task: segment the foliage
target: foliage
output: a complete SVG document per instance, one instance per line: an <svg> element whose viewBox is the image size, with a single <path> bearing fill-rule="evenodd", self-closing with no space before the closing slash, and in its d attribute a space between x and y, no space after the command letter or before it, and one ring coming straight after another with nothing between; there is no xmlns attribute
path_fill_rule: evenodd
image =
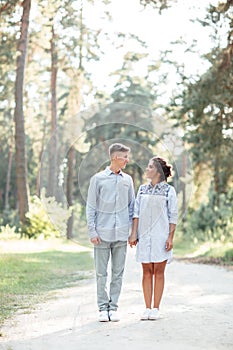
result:
<svg viewBox="0 0 233 350"><path fill-rule="evenodd" d="M0 226L0 232L1 238L4 237L4 238L8 238L8 239L13 236L14 237L16 233L16 228L15 226L11 227L8 223L6 226Z"/></svg>
<svg viewBox="0 0 233 350"><path fill-rule="evenodd" d="M53 25L57 59L57 125L59 129L57 136L60 146L57 150L56 169L58 176L63 176L62 186L67 184L67 167L62 165L67 163L67 152L63 151L81 130L84 122L79 120L65 135L64 131L71 118L78 115L82 97L83 110L93 102L100 106L100 110L85 120L84 133L85 137L75 145L75 156L72 194L81 206L80 217L84 218L85 192L90 175L106 164L107 140L116 139L140 145L133 155L134 159L126 170L133 176L137 188L142 179L142 170L151 153L158 148L158 128L164 127L162 119L150 115L154 112L162 115L158 101L167 86L164 78L170 74L173 51L162 54L158 60L150 55L144 42L134 34L118 32L111 25L111 1L100 0L99 11L94 11L95 2L91 0L84 2L76 0L55 1L37 0L32 2L33 7L30 20L27 64L25 74L24 108L25 118L27 177L30 192L39 196L42 176L46 186L49 161L44 166L43 175L40 168L43 154L52 138L50 120L51 106L50 101L52 92L50 84L51 66L51 29ZM233 152L232 135L233 111L232 98L233 94L232 81L233 64L232 35L232 0L228 0L216 6L211 6L204 20L194 19L203 25L203 32L211 27L213 49L205 55L209 67L204 74L193 77L182 74L183 61L174 68L181 76L177 80L176 89L170 108L163 106L167 113L165 119L173 118L175 125L184 130L184 144L188 148L198 180L208 185L202 187L204 198L209 194L208 203L201 205L196 196L195 209L197 213L190 213L191 217L184 225L190 224L188 232L198 231L198 237L220 237L222 229L226 238L227 215L232 213L224 205L231 185L233 170L232 166ZM16 192L14 121L13 111L15 106L14 87L16 72L15 66L22 8L22 2L15 0L2 0L0 7L2 29L0 36L0 173L0 205L2 229L17 231L19 226L15 212L18 208L18 199ZM45 232L45 236L52 234L65 233L69 210L58 205L59 198L56 193L56 199L41 197L46 208L44 213L35 203L30 204L38 207L30 210L28 214L28 222L24 228L28 237L35 237ZM105 83L103 73L101 77L104 92L95 88L95 74L92 75L93 63L103 60L110 45L110 50L116 50L119 69L112 72ZM144 7L150 6L150 11L161 12L166 16L166 9L175 4L177 0L138 0ZM166 136L159 134L161 143L166 139L170 145L176 137L176 129L170 130ZM115 85L111 97L107 87L113 81ZM79 166L84 170L81 179L82 189L79 185ZM207 168L210 179L207 184L203 168ZM205 226L198 220L202 213L205 217ZM134 105L130 112L126 109L129 104ZM194 39L190 50L196 49ZM209 193L209 186L212 178L214 181ZM183 169L178 158L174 161ZM181 39L177 41L183 44L185 39ZM140 76L136 75L138 71L143 72Z"/></svg>
<svg viewBox="0 0 233 350"><path fill-rule="evenodd" d="M233 248L232 248L228 250L227 250L224 255L223 259L226 261L231 261L233 264Z"/></svg>
<svg viewBox="0 0 233 350"><path fill-rule="evenodd" d="M201 240L213 240L232 241L232 198L233 148L232 128L233 124L233 106L232 102L233 88L232 82L233 58L230 42L227 43L227 47L223 47L223 41L218 39L218 33L229 25L229 34L225 33L226 38L230 38L232 6L228 1L227 7L211 7L202 26L211 26L215 28L215 33L213 37L216 47L203 57L209 62L209 67L204 74L194 77L188 77L179 69L182 88L181 93L176 95L170 106L170 115L174 118L176 126L181 126L184 131L184 141L188 146L199 183L197 184L206 195L207 201L199 202L199 207L191 208L190 213L184 225L185 232L191 237L195 237ZM200 186L201 181L207 186Z"/></svg>
<svg viewBox="0 0 233 350"><path fill-rule="evenodd" d="M131 103L127 103L128 91L123 92L120 102L117 98L117 103L109 103L106 107L101 109L86 121L85 127L87 131L85 141L90 144L90 149L88 155L83 163L85 167L85 171L80 179L82 184L86 184L82 187L87 188L87 182L89 182L89 178L91 176L96 172L104 168L109 163L108 152L108 148L111 143L116 142L121 142L126 144L133 150L132 155L134 158L135 167L131 168L130 164L127 168L128 173L132 176L135 182L135 186L142 182L142 174L148 160L152 155L152 147L158 143L158 140L153 133L153 122L150 109L137 104L133 102L133 97L138 98L137 91L139 90L131 90ZM90 176L86 177L87 172Z"/></svg>
<svg viewBox="0 0 233 350"><path fill-rule="evenodd" d="M209 193L209 201L206 203L202 203L198 209L190 214L186 223L186 227L187 233L195 239L200 240L220 241L224 242L229 241L233 242L233 188L226 194L221 194L219 199L220 199L218 207L215 203L215 198L216 194L212 187L212 189Z"/></svg>
<svg viewBox="0 0 233 350"><path fill-rule="evenodd" d="M4 226L7 225L13 227L15 227L16 231L17 231L20 225L18 213L16 210L8 209L7 209L2 212L2 215L0 219L0 225Z"/></svg>
<svg viewBox="0 0 233 350"><path fill-rule="evenodd" d="M47 197L46 198L44 189L42 189L41 194L41 203L43 203L43 205L44 209L48 216L51 222L59 233L59 235L65 235L66 233L67 226L67 222L71 214L71 209L73 208L67 208L60 203L58 203L54 197Z"/></svg>
<svg viewBox="0 0 233 350"><path fill-rule="evenodd" d="M232 80L232 74L233 60L230 67L224 71L218 71L214 65L202 76L194 83L189 83L182 96L182 107L174 112L174 116L178 122L185 130L184 140L190 144L190 151L192 152L194 164L205 163L211 167L215 183L215 191L219 194L225 192L232 175L232 163L228 160L233 158L233 142L231 132L233 119L232 114L232 98L233 90L231 82Z"/></svg>
<svg viewBox="0 0 233 350"><path fill-rule="evenodd" d="M145 7L150 5L155 8L158 9L159 9L160 13L163 10L168 8L178 0L140 0L140 4L141 4Z"/></svg>
<svg viewBox="0 0 233 350"><path fill-rule="evenodd" d="M58 233L56 229L49 219L49 218L43 206L38 197L37 198L36 196L32 198L30 205L29 211L26 215L27 219L25 224L21 226L20 231L22 236L24 236L30 238L36 238L41 237L41 236L45 238L58 236Z"/></svg>
<svg viewBox="0 0 233 350"><path fill-rule="evenodd" d="M0 7L0 14L4 13L4 14L8 13L6 14L11 14L13 9L14 9L17 4L18 2L19 4L19 0L1 0Z"/></svg>
<svg viewBox="0 0 233 350"><path fill-rule="evenodd" d="M69 210L63 209L60 204L56 202L55 198L51 197L48 198L44 197L42 192L42 200L36 196L32 197L30 205L29 211L26 215L27 221L25 225L20 228L21 235L30 238L36 238L41 237L45 238L52 237L59 237L62 233L66 232L67 221L70 215Z"/></svg>

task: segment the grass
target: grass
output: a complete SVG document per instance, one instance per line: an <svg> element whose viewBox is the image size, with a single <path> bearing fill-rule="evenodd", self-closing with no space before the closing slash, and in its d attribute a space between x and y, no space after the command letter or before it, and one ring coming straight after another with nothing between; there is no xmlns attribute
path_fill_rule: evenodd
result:
<svg viewBox="0 0 233 350"><path fill-rule="evenodd" d="M226 266L233 267L233 242L223 242L219 241L213 242L209 241L205 242L201 241L194 241L188 237L179 236L179 237L175 239L174 248L174 256L180 259L189 259L193 262L205 263L222 265Z"/></svg>
<svg viewBox="0 0 233 350"><path fill-rule="evenodd" d="M64 250L64 244L56 244L56 248L50 247L45 248L41 251L33 252L24 251L16 252L8 252L4 251L0 256L0 325L9 317L19 310L24 310L24 312L30 312L31 308L37 303L45 300L51 296L53 291L63 288L76 285L80 280L92 276L93 266L93 259L89 251L80 251L71 245L67 244ZM23 244L19 244L20 248Z"/></svg>
<svg viewBox="0 0 233 350"><path fill-rule="evenodd" d="M191 239L179 236L178 239L176 236L174 239L174 250L173 248L174 254L175 256L182 257L186 256L188 254L192 254L196 252L200 247L200 244L198 243L194 243Z"/></svg>

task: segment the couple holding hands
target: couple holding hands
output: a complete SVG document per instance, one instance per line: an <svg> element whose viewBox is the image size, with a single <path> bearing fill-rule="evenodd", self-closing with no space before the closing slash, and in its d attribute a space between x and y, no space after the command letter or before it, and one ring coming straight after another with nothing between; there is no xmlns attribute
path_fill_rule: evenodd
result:
<svg viewBox="0 0 233 350"><path fill-rule="evenodd" d="M174 187L167 183L167 179L171 174L171 167L162 157L153 157L149 162L145 174L150 183L141 185L135 198L133 182L131 176L122 171L129 161L130 148L120 143L114 143L109 148L110 165L104 170L96 174L91 178L87 198L86 212L89 237L94 246L94 258L96 274L97 292L97 301L99 312L99 322L120 321L118 310L118 301L121 291L127 248L127 242L131 247L136 245L136 261L142 264L142 286L145 304L145 309L141 316L141 320L155 320L159 318L159 308L164 288L164 275L166 264L171 261L174 235L178 218L177 197ZM111 279L109 293L107 289L107 273L110 256L111 258ZM131 234L129 236L129 228L132 222Z"/></svg>

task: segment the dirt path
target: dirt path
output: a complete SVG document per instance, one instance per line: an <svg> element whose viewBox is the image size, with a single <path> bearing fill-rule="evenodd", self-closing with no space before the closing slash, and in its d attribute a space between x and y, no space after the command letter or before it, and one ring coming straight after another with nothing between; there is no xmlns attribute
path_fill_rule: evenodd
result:
<svg viewBox="0 0 233 350"><path fill-rule="evenodd" d="M141 269L139 264L135 262L134 249L129 249L128 254L123 288L120 301L121 322L97 323L97 314L95 290L95 283L94 279L82 282L80 286L59 291L54 299L44 304L40 305L30 314L19 315L7 323L2 330L4 336L0 341L0 350L77 350L106 349L117 350L121 349L146 350L156 349L163 350L189 350L196 349L210 350L233 349L233 272L219 267L173 261L173 263L167 266L166 275L166 285L161 307L162 318L156 321L140 321L139 317L144 308L141 287Z"/></svg>

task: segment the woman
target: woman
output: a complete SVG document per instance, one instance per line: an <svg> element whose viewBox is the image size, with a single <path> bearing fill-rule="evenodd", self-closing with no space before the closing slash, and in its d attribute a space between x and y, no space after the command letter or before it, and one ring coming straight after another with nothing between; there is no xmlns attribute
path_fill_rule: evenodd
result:
<svg viewBox="0 0 233 350"><path fill-rule="evenodd" d="M141 185L138 191L135 206L132 230L129 240L130 246L137 245L136 260L142 263L143 276L142 279L142 285L146 309L142 315L140 320L154 320L159 318L159 308L164 288L164 273L167 262L171 262L174 235L178 217L177 198L174 187L167 183L167 179L171 174L171 166L162 158L158 157L154 157L150 160L146 170L146 177L150 179L150 183Z"/></svg>

